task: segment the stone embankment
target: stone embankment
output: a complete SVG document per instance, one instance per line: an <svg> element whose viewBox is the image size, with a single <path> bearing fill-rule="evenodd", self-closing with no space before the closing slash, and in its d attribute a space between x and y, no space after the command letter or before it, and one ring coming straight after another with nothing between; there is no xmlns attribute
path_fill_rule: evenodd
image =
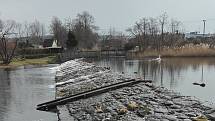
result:
<svg viewBox="0 0 215 121"><path fill-rule="evenodd" d="M73 102L69 102L65 105L58 105L57 108L60 112L58 114L61 121L190 121L194 120L199 121L215 120L215 109L205 106L198 100L188 96L184 96L161 87L155 87L152 83L148 82L141 83L121 88L104 93L85 99L81 99ZM104 67L99 67L94 65L90 63L85 62L81 59L76 59L64 63L59 66L56 76L56 97L58 98L76 94L82 92L91 90L100 87L109 85L134 78L125 74L121 74L112 72L110 68Z"/></svg>

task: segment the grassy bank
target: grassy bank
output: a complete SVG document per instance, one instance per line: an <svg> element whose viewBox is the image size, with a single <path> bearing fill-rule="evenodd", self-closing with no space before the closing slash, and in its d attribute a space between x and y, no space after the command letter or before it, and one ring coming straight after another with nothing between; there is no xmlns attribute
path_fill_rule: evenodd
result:
<svg viewBox="0 0 215 121"><path fill-rule="evenodd" d="M164 57L215 57L215 49L213 48L208 48L202 47L198 46L200 47L191 47L175 48L166 48L161 50L160 53L163 58ZM137 58L152 57L156 57L160 54L159 53L157 50L151 49L146 49L148 50L136 52L130 53L127 54L128 58Z"/></svg>
<svg viewBox="0 0 215 121"><path fill-rule="evenodd" d="M46 57L31 59L15 59L8 65L6 65L0 64L0 68L13 68L26 65L40 65L51 64L56 63L56 56L50 56ZM1 64L1 60L0 62Z"/></svg>

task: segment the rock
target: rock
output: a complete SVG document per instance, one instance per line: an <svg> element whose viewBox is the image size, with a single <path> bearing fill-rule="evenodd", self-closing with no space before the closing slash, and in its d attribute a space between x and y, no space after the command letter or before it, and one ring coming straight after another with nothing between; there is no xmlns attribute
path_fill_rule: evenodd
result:
<svg viewBox="0 0 215 121"><path fill-rule="evenodd" d="M171 121L176 121L179 120L175 117L177 116L172 115L165 115L162 117Z"/></svg>
<svg viewBox="0 0 215 121"><path fill-rule="evenodd" d="M210 114L215 112L215 109L211 109L204 112L207 114Z"/></svg>
<svg viewBox="0 0 215 121"><path fill-rule="evenodd" d="M208 119L204 116L199 116L192 119L194 121L208 121Z"/></svg>
<svg viewBox="0 0 215 121"><path fill-rule="evenodd" d="M174 109L175 112L182 113L187 111L184 109Z"/></svg>
<svg viewBox="0 0 215 121"><path fill-rule="evenodd" d="M183 119L183 121L193 121L190 119Z"/></svg>
<svg viewBox="0 0 215 121"><path fill-rule="evenodd" d="M153 118L151 119L149 120L151 121L161 121L158 119Z"/></svg>
<svg viewBox="0 0 215 121"><path fill-rule="evenodd" d="M98 113L103 113L103 109L102 111L101 106L96 106L96 108L95 112Z"/></svg>
<svg viewBox="0 0 215 121"><path fill-rule="evenodd" d="M172 101L166 101L162 104L166 106L170 106L174 104Z"/></svg>
<svg viewBox="0 0 215 121"><path fill-rule="evenodd" d="M130 101L127 106L129 110L134 110L138 108L138 104L136 102L132 101Z"/></svg>
<svg viewBox="0 0 215 121"><path fill-rule="evenodd" d="M179 113L179 114L176 115L178 119L188 119L189 117L184 114Z"/></svg>
<svg viewBox="0 0 215 121"><path fill-rule="evenodd" d="M165 108L163 108L159 107L161 108L156 108L154 111L154 112L159 113L168 113L168 110Z"/></svg>
<svg viewBox="0 0 215 121"><path fill-rule="evenodd" d="M187 115L189 117L196 117L196 114L192 112L188 113L185 113L185 115Z"/></svg>
<svg viewBox="0 0 215 121"><path fill-rule="evenodd" d="M140 107L137 111L137 115L141 117L146 117L144 116L150 114L150 109L148 107L144 106Z"/></svg>
<svg viewBox="0 0 215 121"><path fill-rule="evenodd" d="M123 115L127 113L128 112L127 108L120 108L118 111L119 116L120 115Z"/></svg>
<svg viewBox="0 0 215 121"><path fill-rule="evenodd" d="M162 119L159 121L170 121L167 119Z"/></svg>
<svg viewBox="0 0 215 121"><path fill-rule="evenodd" d="M208 114L206 115L208 119L213 120L211 121L215 120L215 112L214 112L210 114Z"/></svg>
<svg viewBox="0 0 215 121"><path fill-rule="evenodd" d="M170 108L175 109L180 109L181 107L181 106L173 104L173 105L170 106Z"/></svg>
<svg viewBox="0 0 215 121"><path fill-rule="evenodd" d="M163 116L162 118L163 114L159 113L154 113L153 117L157 119L163 119Z"/></svg>

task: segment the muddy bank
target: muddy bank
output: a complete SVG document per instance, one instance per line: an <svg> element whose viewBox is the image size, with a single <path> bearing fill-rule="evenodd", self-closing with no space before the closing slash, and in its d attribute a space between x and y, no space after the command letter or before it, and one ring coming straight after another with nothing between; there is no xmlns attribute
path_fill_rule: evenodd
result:
<svg viewBox="0 0 215 121"><path fill-rule="evenodd" d="M63 121L68 121L66 120L75 121L83 120L88 121L101 121L99 120L108 121L123 120L132 121L134 120L139 121L143 120L152 121L175 121L179 120L183 121L198 120L208 120L206 119L214 120L214 114L215 110L213 108L205 106L202 102L197 99L188 96L184 96L161 87L155 87L152 83L146 82L137 84L121 88L94 96L86 99L82 99L73 102L69 102L65 105L58 105L57 107L59 111L59 118ZM137 77L124 74L125 73L115 73L110 70L110 68L104 67L98 67L90 63L86 63L81 59L77 59L75 60L69 61L60 65L57 72L56 77L56 97L58 98L76 94L82 92L87 91L101 87L124 81L130 79L137 79Z"/></svg>

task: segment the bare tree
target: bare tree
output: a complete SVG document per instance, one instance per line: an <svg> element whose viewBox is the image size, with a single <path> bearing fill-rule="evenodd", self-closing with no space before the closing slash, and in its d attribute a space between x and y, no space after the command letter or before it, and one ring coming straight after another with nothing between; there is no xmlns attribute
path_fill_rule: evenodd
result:
<svg viewBox="0 0 215 121"><path fill-rule="evenodd" d="M16 35L15 30L16 32L16 22L11 20L6 21L4 22L0 20L0 49L1 47L0 52L0 56L3 62L3 64L9 64L12 60L14 56L15 51L17 44L17 38L13 35Z"/></svg>
<svg viewBox="0 0 215 121"><path fill-rule="evenodd" d="M30 35L31 39L35 42L33 43L38 45L42 42L43 38L44 34L45 36L45 28L44 24L41 23L37 20L34 21L34 22L30 24Z"/></svg>
<svg viewBox="0 0 215 121"><path fill-rule="evenodd" d="M182 23L179 21L175 19L171 19L170 26L171 31L170 38L170 39L168 43L169 46L172 47L176 46L179 42L180 44L180 40L182 40L181 37L180 30L181 32L180 28Z"/></svg>
<svg viewBox="0 0 215 121"><path fill-rule="evenodd" d="M81 48L85 48L89 49L94 47L96 43L98 38L98 33L97 35L96 31L98 28L98 27L94 25L94 17L87 12L85 11L82 13L77 15L77 18L72 22L74 22L73 25L73 31L78 41L78 47Z"/></svg>
<svg viewBox="0 0 215 121"><path fill-rule="evenodd" d="M178 33L180 28L179 29L181 22L175 19L171 19L170 25L171 29L171 33Z"/></svg>
<svg viewBox="0 0 215 121"><path fill-rule="evenodd" d="M159 51L160 51L160 48L162 46L162 44L164 42L164 27L167 24L167 18L168 18L167 13L165 12L161 16L159 16L159 22L161 26L161 42L159 41ZM162 42L162 43L161 43Z"/></svg>
<svg viewBox="0 0 215 121"><path fill-rule="evenodd" d="M65 42L67 39L67 31L65 27L63 25L61 21L58 17L53 17L51 23L50 28L52 29L50 30L54 35L54 39L56 39L58 43L56 43L60 46L65 46Z"/></svg>
<svg viewBox="0 0 215 121"><path fill-rule="evenodd" d="M146 47L147 49L148 43L146 39L146 36L148 28L148 24L146 23L148 23L148 19L147 18L143 18L141 19L137 22L135 24L132 28L127 29L127 31L131 33L136 38L138 42L138 46L140 47L140 50L144 50Z"/></svg>
<svg viewBox="0 0 215 121"><path fill-rule="evenodd" d="M65 20L65 25L64 26L66 27L67 31L72 30L74 22L73 24L73 21L71 17L67 17Z"/></svg>
<svg viewBox="0 0 215 121"><path fill-rule="evenodd" d="M159 31L158 22L159 21L155 18L151 18L153 17L149 18L148 26L149 28L149 39L152 41L151 46L154 48L158 48L156 49L160 48L158 46L158 41L160 40L157 39L157 35Z"/></svg>

